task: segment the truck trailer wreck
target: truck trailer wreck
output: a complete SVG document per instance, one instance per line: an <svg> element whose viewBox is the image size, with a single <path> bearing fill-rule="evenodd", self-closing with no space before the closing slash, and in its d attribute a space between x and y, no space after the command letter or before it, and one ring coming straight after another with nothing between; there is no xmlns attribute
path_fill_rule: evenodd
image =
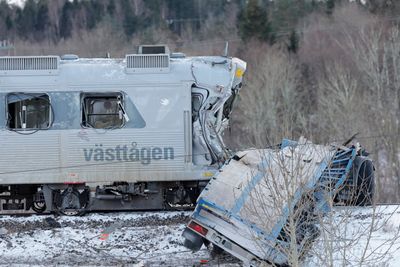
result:
<svg viewBox="0 0 400 267"><path fill-rule="evenodd" d="M222 249L241 260L245 266L260 266L264 263L279 265L290 265L290 254L295 253L300 259L304 257L312 244L319 235L319 224L332 205L368 205L372 203L374 192L374 167L365 150L359 145L316 145L302 138L298 142L283 140L278 147L271 149L258 149L242 151L231 158L211 180L199 196L196 208L183 234L186 246L195 252L204 244L213 244L214 248Z"/></svg>

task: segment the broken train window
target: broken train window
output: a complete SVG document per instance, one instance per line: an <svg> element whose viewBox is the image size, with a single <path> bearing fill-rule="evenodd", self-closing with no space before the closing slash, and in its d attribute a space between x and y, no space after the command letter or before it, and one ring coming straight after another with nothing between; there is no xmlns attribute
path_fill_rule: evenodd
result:
<svg viewBox="0 0 400 267"><path fill-rule="evenodd" d="M33 93L12 93L7 95L7 117L7 127L10 129L25 129L32 130L47 129L51 127L52 121L52 109L49 97L47 94Z"/></svg>
<svg viewBox="0 0 400 267"><path fill-rule="evenodd" d="M82 95L82 126L84 127L100 129L106 129L121 128L124 124L124 123L129 121L129 117L126 113L123 103L123 95L120 93L86 93Z"/></svg>

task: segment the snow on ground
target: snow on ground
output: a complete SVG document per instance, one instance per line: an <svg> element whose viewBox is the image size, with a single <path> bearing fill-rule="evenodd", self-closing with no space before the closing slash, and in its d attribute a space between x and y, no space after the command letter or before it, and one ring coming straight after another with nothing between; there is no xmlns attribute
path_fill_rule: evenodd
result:
<svg viewBox="0 0 400 267"><path fill-rule="evenodd" d="M385 205L374 208L370 207L337 207L325 217L321 226L321 234L318 240L312 248L304 266L391 266L396 267L400 266L400 206L396 205Z"/></svg>
<svg viewBox="0 0 400 267"><path fill-rule="evenodd" d="M91 265L104 266L130 264L137 266L198 266L203 259L210 262L205 266L214 266L218 261L225 263L225 266L239 266L228 263L237 261L229 257L217 259L211 259L208 251L204 248L195 254L189 251L182 245L183 239L181 235L189 216L190 212L123 212L119 213L108 213L90 214L83 217L55 217L51 215L35 215L26 217L4 216L0 217L0 265L21 264L46 266L59 264L74 265Z"/></svg>
<svg viewBox="0 0 400 267"><path fill-rule="evenodd" d="M81 217L55 217L51 215L15 216L0 216L0 265L31 265L45 266L58 264L63 265L107 266L114 265L151 266L200 266L201 260L209 261L204 266L240 266L237 260L225 255L213 259L205 248L194 254L187 250L182 244L183 240L181 234L191 212L116 212L112 213L94 213ZM324 220L320 237L313 247L306 259L305 266L400 266L400 206L384 206L374 210L369 207L358 207L354 208L342 207L335 208ZM360 264L363 253L366 259Z"/></svg>

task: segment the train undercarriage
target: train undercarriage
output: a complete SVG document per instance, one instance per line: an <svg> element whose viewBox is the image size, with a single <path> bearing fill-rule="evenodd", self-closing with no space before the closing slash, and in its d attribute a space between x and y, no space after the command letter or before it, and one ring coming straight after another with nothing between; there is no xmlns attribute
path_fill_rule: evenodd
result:
<svg viewBox="0 0 400 267"><path fill-rule="evenodd" d="M137 183L117 182L107 185L90 186L86 184L56 184L34 185L12 185L0 187L0 214L21 214L44 213L52 213L71 216L78 215L82 215L90 211L129 210L181 210L192 209L200 192L206 185L208 181L183 181L181 182L145 182Z"/></svg>

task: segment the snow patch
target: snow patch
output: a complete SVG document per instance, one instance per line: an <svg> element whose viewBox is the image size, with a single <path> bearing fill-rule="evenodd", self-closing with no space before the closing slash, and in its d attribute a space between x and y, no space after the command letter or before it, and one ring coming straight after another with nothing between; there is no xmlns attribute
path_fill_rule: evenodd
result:
<svg viewBox="0 0 400 267"><path fill-rule="evenodd" d="M61 264L76 265L91 265L108 266L112 265L147 266L187 266L199 265L200 260L204 259L212 261L209 253L205 247L195 254L184 247L182 233L185 228L190 212L123 212L119 213L94 213L81 217L56 217L48 215L22 217L14 216L0 216L0 229L4 230L0 237L0 265L35 265L44 266Z"/></svg>
<svg viewBox="0 0 400 267"><path fill-rule="evenodd" d="M26 1L27 0L7 0L7 3L11 5L14 5L19 7L23 7Z"/></svg>

